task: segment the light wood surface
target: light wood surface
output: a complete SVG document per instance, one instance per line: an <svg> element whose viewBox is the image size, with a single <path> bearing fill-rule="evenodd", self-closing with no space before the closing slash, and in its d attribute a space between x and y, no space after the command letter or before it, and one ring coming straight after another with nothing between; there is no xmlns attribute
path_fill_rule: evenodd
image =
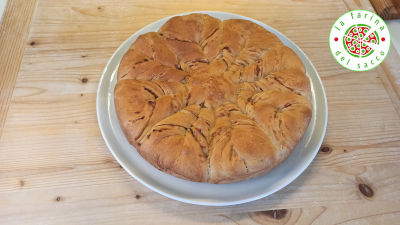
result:
<svg viewBox="0 0 400 225"><path fill-rule="evenodd" d="M25 42L30 29L31 19L36 6L36 0L25 1L21 0L9 0L4 13L3 18L0 22L0 98L0 138L2 133L4 124L12 95L15 85L16 79L20 66L26 44Z"/></svg>
<svg viewBox="0 0 400 225"><path fill-rule="evenodd" d="M220 224L394 224L400 221L400 115L396 105L399 101L386 72L382 67L363 73L351 72L341 67L332 57L329 49L328 38L331 26L338 17L351 8L365 6L365 1L305 0L243 1L239 0L221 1L212 0L184 2L177 0L100 1L40 0L36 9L4 127L4 131L0 141L0 224ZM280 191L268 197L251 203L227 207L210 207L190 205L171 200L151 191L129 176L118 164L107 149L101 136L97 123L95 106L96 90L101 73L110 56L125 39L142 27L163 17L183 12L209 10L232 12L257 19L276 28L291 39L303 49L319 71L327 93L329 108L329 123L324 145L329 147L326 152L320 152L307 170L295 181ZM265 210L288 209L277 211Z"/></svg>

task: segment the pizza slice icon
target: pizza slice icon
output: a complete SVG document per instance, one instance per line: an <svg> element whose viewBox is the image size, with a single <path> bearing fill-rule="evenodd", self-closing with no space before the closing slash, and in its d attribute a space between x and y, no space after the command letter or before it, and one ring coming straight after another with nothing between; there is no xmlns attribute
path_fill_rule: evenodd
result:
<svg viewBox="0 0 400 225"><path fill-rule="evenodd" d="M363 58L368 56L374 52L373 46L379 45L379 38L377 32L375 31L370 32L371 27L367 25L363 24L355 24L348 29L343 37L343 41L344 47L350 55L359 58Z"/></svg>

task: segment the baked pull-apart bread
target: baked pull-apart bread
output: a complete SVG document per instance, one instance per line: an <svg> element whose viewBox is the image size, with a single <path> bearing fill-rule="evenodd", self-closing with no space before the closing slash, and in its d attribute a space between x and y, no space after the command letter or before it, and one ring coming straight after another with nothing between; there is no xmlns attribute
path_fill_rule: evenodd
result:
<svg viewBox="0 0 400 225"><path fill-rule="evenodd" d="M192 14L190 15L173 17L164 24L158 32L150 32L139 36L123 57L118 70L118 80L114 93L116 110L121 127L130 143L134 146L144 159L160 170L178 177L193 181L215 183L232 183L260 175L274 168L293 151L307 129L312 113L310 83L301 60L291 49L282 44L278 38L257 24L246 20L234 19L222 21L206 14Z"/></svg>

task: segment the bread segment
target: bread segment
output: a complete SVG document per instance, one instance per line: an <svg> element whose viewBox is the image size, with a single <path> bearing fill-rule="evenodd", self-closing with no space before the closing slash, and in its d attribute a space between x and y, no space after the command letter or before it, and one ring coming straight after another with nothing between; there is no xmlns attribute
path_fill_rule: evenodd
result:
<svg viewBox="0 0 400 225"><path fill-rule="evenodd" d="M120 125L128 140L147 161L160 170L189 181L216 183L230 183L245 180L268 172L288 157L300 141L306 131L312 115L311 93L309 81L302 61L291 49L282 44L278 38L257 24L245 20L235 19L223 21L205 14L192 14L170 18L157 32L150 32L139 36L122 58L118 71L118 81L114 91L115 105Z"/></svg>

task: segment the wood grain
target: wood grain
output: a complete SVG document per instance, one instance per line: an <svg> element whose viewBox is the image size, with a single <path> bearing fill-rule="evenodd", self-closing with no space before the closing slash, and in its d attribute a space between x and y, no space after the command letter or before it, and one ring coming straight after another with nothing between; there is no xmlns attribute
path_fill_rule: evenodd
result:
<svg viewBox="0 0 400 225"><path fill-rule="evenodd" d="M177 0L158 1L100 1L40 0L27 43L35 43L26 47L0 144L0 224L205 224L367 224L393 224L400 220L400 173L400 119L392 98L393 91L387 89L382 79L385 72L380 68L361 73L351 72L341 67L331 55L327 39L333 22L352 5L357 5L361 1L348 2L329 0L264 1L258 0L251 2L238 0L222 1L208 0L189 3ZM257 19L276 28L295 42L302 48L317 68L325 86L329 104L329 122L324 144L332 150L319 153L309 168L295 181L280 191L266 198L251 203L227 207L209 207L190 205L171 200L151 191L136 181L121 168L109 152L102 138L97 124L95 104L97 86L102 71L108 59L120 44L133 33L142 27L161 18L178 13L199 10L210 10L232 12ZM368 186L374 193L368 198L359 188L360 183ZM280 212L263 212L263 210L288 209Z"/></svg>
<svg viewBox="0 0 400 225"><path fill-rule="evenodd" d="M392 46L389 50L388 55L377 70L388 94L392 101L393 105L397 111L400 116L400 64L398 63L400 60L400 53ZM344 0L346 7L350 10L362 9L367 10L374 12L374 8L369 0ZM377 4L381 4L378 0L376 3L372 2L372 3Z"/></svg>
<svg viewBox="0 0 400 225"><path fill-rule="evenodd" d="M400 17L400 2L397 0L370 0L375 10L378 14L381 17L385 20L390 19L399 19Z"/></svg>
<svg viewBox="0 0 400 225"><path fill-rule="evenodd" d="M33 13L36 7L36 0L10 0L7 5L0 26L0 102L0 137L1 137L5 120L18 73L26 44L25 42L29 33L30 26Z"/></svg>

